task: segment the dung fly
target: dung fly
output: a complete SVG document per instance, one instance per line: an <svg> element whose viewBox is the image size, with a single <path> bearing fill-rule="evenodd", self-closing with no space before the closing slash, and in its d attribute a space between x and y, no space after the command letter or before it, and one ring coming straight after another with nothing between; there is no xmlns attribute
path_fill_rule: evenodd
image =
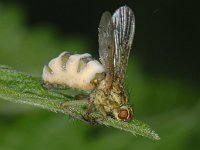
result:
<svg viewBox="0 0 200 150"><path fill-rule="evenodd" d="M63 52L56 58L50 61L49 64L44 67L43 72L43 79L45 83L50 84L56 84L65 85L72 88L88 91L92 91L89 97L82 99L70 101L63 103L62 107L67 107L70 105L86 103L88 104L87 113L82 117L86 120L90 121L90 117L91 113L95 110L101 114L102 118L106 118L108 116L118 120L127 122L133 120L133 109L129 104L127 95L124 89L124 80L128 62L129 55L131 48L134 35L135 24L135 20L134 15L131 9L127 6L123 6L117 9L112 16L109 11L104 12L101 18L98 30L99 30L98 38L99 44L99 50L100 62L92 58L90 54L71 54L67 52Z"/></svg>

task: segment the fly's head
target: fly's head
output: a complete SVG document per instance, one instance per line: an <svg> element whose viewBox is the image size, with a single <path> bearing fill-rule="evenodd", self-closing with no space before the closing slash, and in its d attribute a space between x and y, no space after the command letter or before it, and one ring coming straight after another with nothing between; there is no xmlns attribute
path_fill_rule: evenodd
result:
<svg viewBox="0 0 200 150"><path fill-rule="evenodd" d="M122 105L119 109L115 109L113 113L115 118L118 120L128 122L132 120L133 118L133 112L132 108L128 105Z"/></svg>
<svg viewBox="0 0 200 150"><path fill-rule="evenodd" d="M127 96L122 92L121 94L120 92L120 95L115 96L114 101L115 99L115 103L116 101L118 105L116 105L116 106L113 110L114 119L115 117L118 120L128 122L132 120L133 118L133 111L131 106L129 105L128 104Z"/></svg>

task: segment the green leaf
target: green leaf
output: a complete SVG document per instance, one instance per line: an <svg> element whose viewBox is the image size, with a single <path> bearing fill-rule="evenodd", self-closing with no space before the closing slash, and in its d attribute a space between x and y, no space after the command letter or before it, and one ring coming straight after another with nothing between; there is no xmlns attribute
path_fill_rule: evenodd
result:
<svg viewBox="0 0 200 150"><path fill-rule="evenodd" d="M75 118L80 120L85 121L82 117L86 112L86 110L83 106L73 105L65 109L60 105L66 101L73 100L74 95L59 93L60 92L51 91L43 87L43 84L41 79L13 70L11 67L0 65L0 98L6 100L17 103L27 104L39 107L55 112L59 112L70 115ZM130 132L135 135L140 135L155 140L160 140L159 136L147 125L135 119L131 122L127 123L128 122L122 122L108 117L103 120L98 120L98 123L104 125L120 129L126 131ZM91 116L95 118L99 117L100 114L94 112ZM82 93L80 91L76 91L77 95ZM66 93L69 89L66 89Z"/></svg>

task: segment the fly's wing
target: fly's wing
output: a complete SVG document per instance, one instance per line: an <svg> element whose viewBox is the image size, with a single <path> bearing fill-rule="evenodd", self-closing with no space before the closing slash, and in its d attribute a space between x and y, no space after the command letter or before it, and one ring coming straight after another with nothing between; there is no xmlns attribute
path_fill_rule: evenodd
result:
<svg viewBox="0 0 200 150"><path fill-rule="evenodd" d="M112 84L114 76L114 52L115 48L114 47L114 39L113 28L112 17L110 13L108 12L104 12L101 18L101 20L99 26L99 46L99 52L100 60L104 67L106 71L106 85L108 89Z"/></svg>
<svg viewBox="0 0 200 150"><path fill-rule="evenodd" d="M116 80L118 78L121 83L123 83L126 71L127 68L129 55L133 39L134 35L135 24L135 20L134 15L132 11L129 7L125 6L123 6L116 10L112 17L114 29L114 38L115 44L114 63L114 76Z"/></svg>

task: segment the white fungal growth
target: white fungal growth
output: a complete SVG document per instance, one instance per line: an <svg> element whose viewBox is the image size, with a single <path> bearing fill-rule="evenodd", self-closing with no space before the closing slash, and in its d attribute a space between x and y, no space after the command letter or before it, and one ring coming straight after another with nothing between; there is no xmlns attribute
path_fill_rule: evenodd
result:
<svg viewBox="0 0 200 150"><path fill-rule="evenodd" d="M67 58L67 61L63 63L63 58L68 56L65 56L66 52L62 52L58 57L51 60L48 65L44 66L43 71L43 75L42 75L44 82L46 82L52 84L57 84L66 85L70 87L79 89L84 90L90 90L94 89L94 85L90 83L95 77L96 74L105 72L104 68L98 61L94 60L89 61L81 70L78 70L80 63L80 59L84 58L91 57L91 55L87 53L83 54L76 54L72 55Z"/></svg>

